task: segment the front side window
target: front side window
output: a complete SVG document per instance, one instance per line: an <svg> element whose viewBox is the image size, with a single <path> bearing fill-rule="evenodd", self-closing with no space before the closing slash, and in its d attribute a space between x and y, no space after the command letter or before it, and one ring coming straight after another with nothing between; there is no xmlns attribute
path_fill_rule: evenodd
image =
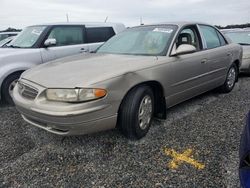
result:
<svg viewBox="0 0 250 188"><path fill-rule="evenodd" d="M183 29L178 36L176 41L176 45L177 49L180 45L185 44L193 45L198 51L200 48L200 41L198 37L197 30L196 31L195 27L189 27L184 29Z"/></svg>
<svg viewBox="0 0 250 188"><path fill-rule="evenodd" d="M168 25L162 25L160 26L149 26L137 27L129 29L123 32L116 35L109 40L100 47L97 53L108 53L117 54L140 55L165 55L174 34L178 26Z"/></svg>
<svg viewBox="0 0 250 188"><path fill-rule="evenodd" d="M212 27L204 25L200 25L201 31L206 42L207 48L208 49L216 48L217 47L221 46L220 40L218 34L217 35L217 30Z"/></svg>
<svg viewBox="0 0 250 188"><path fill-rule="evenodd" d="M91 43L104 42L111 38L111 37L115 35L115 33L112 27L94 27L92 28L86 28L86 33L87 43Z"/></svg>
<svg viewBox="0 0 250 188"><path fill-rule="evenodd" d="M48 39L56 39L56 46L63 46L70 45L83 44L84 42L84 40L83 27L77 26L55 26L51 31L48 37Z"/></svg>
<svg viewBox="0 0 250 188"><path fill-rule="evenodd" d="M10 42L8 46L20 48L31 48L37 41L44 30L45 30L46 26L33 26L25 28L11 43Z"/></svg>
<svg viewBox="0 0 250 188"><path fill-rule="evenodd" d="M229 32L224 34L227 35L232 41L232 42L244 45L250 45L250 31L237 31L233 32Z"/></svg>

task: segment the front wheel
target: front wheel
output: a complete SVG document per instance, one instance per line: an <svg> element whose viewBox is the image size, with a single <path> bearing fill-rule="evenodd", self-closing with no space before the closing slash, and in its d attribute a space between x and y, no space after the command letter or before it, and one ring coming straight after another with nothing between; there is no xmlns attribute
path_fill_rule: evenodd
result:
<svg viewBox="0 0 250 188"><path fill-rule="evenodd" d="M123 134L127 137L130 138L134 138L139 139L145 136L147 133L150 127L152 120L154 112L154 96L152 90L149 86L141 86L136 88L135 88L130 91L123 101L121 106L119 110L118 119L118 126Z"/></svg>
<svg viewBox="0 0 250 188"><path fill-rule="evenodd" d="M20 73L14 73L16 74L9 75L4 81L2 85L2 96L5 102L7 102L9 104L13 105L14 103L12 99L13 91L14 88L20 76Z"/></svg>
<svg viewBox="0 0 250 188"><path fill-rule="evenodd" d="M238 68L234 62L229 69L229 71L228 71L226 80L223 85L219 88L221 92L226 93L227 93L231 92L234 87L236 82L238 78Z"/></svg>

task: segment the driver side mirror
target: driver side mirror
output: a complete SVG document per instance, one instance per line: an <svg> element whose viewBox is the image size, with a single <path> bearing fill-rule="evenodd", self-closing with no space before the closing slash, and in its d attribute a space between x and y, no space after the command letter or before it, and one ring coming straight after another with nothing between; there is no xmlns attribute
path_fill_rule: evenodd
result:
<svg viewBox="0 0 250 188"><path fill-rule="evenodd" d="M192 45L188 44L181 44L176 50L175 52L170 55L176 56L180 55L187 54L191 53L196 52L197 49Z"/></svg>
<svg viewBox="0 0 250 188"><path fill-rule="evenodd" d="M44 43L44 46L47 47L53 46L56 45L56 39L52 38L48 39L46 39Z"/></svg>

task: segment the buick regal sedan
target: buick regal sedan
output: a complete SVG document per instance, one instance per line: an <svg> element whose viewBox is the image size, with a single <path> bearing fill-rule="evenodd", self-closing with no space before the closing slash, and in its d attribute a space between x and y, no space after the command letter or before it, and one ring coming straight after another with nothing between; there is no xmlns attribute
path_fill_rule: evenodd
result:
<svg viewBox="0 0 250 188"><path fill-rule="evenodd" d="M128 29L113 37L97 50L95 54L90 54L85 56L79 55L72 56L33 68L23 73L13 91L14 101L24 120L33 125L59 135L74 135L85 134L118 127L124 135L130 138L140 138L146 135L150 127L153 117L166 119L166 109L209 90L219 87L222 92L229 92L233 89L238 77L238 72L242 57L242 48L237 44L230 44L217 29L207 24L187 23L160 24L140 26Z"/></svg>
<svg viewBox="0 0 250 188"><path fill-rule="evenodd" d="M245 73L246 73L250 74L250 30L249 28L247 29L230 29L221 31L226 35L226 36L232 40L232 42L237 43L241 45L242 45L243 49L243 53L242 64L240 68L240 72Z"/></svg>

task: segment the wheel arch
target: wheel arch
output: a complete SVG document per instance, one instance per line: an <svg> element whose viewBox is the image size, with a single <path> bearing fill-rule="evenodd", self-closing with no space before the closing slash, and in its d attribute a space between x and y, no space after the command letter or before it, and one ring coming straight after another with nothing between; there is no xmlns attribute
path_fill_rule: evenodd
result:
<svg viewBox="0 0 250 188"><path fill-rule="evenodd" d="M240 72L240 66L241 64L239 60L237 59L232 63L235 63L237 67L238 75ZM236 81L238 82L238 76Z"/></svg>
<svg viewBox="0 0 250 188"><path fill-rule="evenodd" d="M167 110L165 99L164 90L162 85L160 82L153 80L149 81L147 81L139 83L138 83L129 89L124 96L119 107L118 113L119 112L122 105L125 99L131 91L139 87L144 86L149 86L152 90L154 94L154 98L155 102L154 109L155 107L154 117L156 117L160 119L166 119L166 108Z"/></svg>
<svg viewBox="0 0 250 188"><path fill-rule="evenodd" d="M21 74L26 70L24 69L16 69L11 71L10 71L4 75L3 76L1 80L0 81L0 101L2 98L2 91L3 93L2 89L4 81L10 76L14 74L18 74L17 73Z"/></svg>

